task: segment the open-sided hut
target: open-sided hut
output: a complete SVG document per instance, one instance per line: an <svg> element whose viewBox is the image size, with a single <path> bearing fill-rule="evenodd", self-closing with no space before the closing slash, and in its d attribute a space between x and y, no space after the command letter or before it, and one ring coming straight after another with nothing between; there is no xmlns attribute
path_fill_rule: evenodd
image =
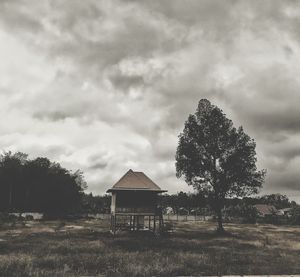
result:
<svg viewBox="0 0 300 277"><path fill-rule="evenodd" d="M112 194L111 201L111 230L114 234L117 229L142 230L147 229L155 232L163 227L163 218L161 209L158 206L158 194L166 191L162 189L157 185L148 177L142 172L138 172L130 170L110 189L106 191Z"/></svg>

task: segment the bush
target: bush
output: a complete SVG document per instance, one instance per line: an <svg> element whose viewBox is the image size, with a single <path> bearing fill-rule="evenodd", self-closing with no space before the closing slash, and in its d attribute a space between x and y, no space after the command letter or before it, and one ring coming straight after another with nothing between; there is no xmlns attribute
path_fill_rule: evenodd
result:
<svg viewBox="0 0 300 277"><path fill-rule="evenodd" d="M263 222L268 224L272 224L276 225L280 224L280 218L279 216L274 214L269 214L271 215L265 215L264 219L263 217Z"/></svg>
<svg viewBox="0 0 300 277"><path fill-rule="evenodd" d="M291 217L289 219L289 223L293 225L300 225L300 206L298 206L294 207L291 211Z"/></svg>
<svg viewBox="0 0 300 277"><path fill-rule="evenodd" d="M258 213L255 207L248 205L242 205L241 208L241 213L240 211L244 223L256 223L258 215Z"/></svg>
<svg viewBox="0 0 300 277"><path fill-rule="evenodd" d="M174 229L173 223L169 222L165 222L163 227L163 231L166 232L172 232Z"/></svg>
<svg viewBox="0 0 300 277"><path fill-rule="evenodd" d="M26 215L25 217L25 221L26 220L30 221L35 219L34 218L32 215Z"/></svg>
<svg viewBox="0 0 300 277"><path fill-rule="evenodd" d="M18 219L19 219L18 216L14 215L15 214L10 214L6 212L0 212L0 224L4 224L11 223L15 224Z"/></svg>
<svg viewBox="0 0 300 277"><path fill-rule="evenodd" d="M244 204L240 204L238 205L229 207L227 211L228 215L231 217L238 218L242 218L242 222L245 223L256 223L258 215L256 208L250 205Z"/></svg>
<svg viewBox="0 0 300 277"><path fill-rule="evenodd" d="M5 222L9 221L9 217L8 213L0 213L0 224L7 223Z"/></svg>

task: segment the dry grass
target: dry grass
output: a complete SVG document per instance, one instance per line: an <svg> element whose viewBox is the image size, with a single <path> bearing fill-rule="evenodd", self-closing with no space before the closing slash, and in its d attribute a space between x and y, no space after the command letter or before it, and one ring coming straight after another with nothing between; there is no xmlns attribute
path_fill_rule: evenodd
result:
<svg viewBox="0 0 300 277"><path fill-rule="evenodd" d="M42 222L29 222L25 225L17 225L12 229L0 227L0 276L127 276L159 276L206 275L293 274L300 273L300 227L278 227L271 225L247 225L229 224L225 226L231 235L220 237L214 233L214 223L204 222L179 222L174 225L174 232L169 237L157 238L149 234L120 234L113 238L108 231L108 222L96 220L87 221L86 220L67 222L56 221Z"/></svg>

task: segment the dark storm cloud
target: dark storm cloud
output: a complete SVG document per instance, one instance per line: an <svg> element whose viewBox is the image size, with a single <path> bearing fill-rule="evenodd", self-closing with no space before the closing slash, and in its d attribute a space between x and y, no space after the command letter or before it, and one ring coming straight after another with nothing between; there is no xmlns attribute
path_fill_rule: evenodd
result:
<svg viewBox="0 0 300 277"><path fill-rule="evenodd" d="M102 152L95 154L92 155L88 158L89 168L93 170L104 169L108 164L108 156L106 152L102 151Z"/></svg>
<svg viewBox="0 0 300 277"><path fill-rule="evenodd" d="M186 189L186 185L175 178L174 157L179 134L189 113L195 112L199 99L206 98L221 108L236 125L243 125L247 133L256 140L260 168L268 168L268 176L264 190L269 192L287 189L291 194L300 192L298 173L300 162L300 110L297 105L300 101L299 63L300 57L299 33L300 19L300 4L295 1L223 1L219 0L107 1L90 0L86 1L17 1L0 1L0 60L0 117L8 119L0 123L1 130L0 145L6 149L23 149L36 155L48 155L74 169L81 168L85 171L91 192L103 192L129 168L143 170L172 192ZM37 149L32 148L35 144L39 145Z"/></svg>
<svg viewBox="0 0 300 277"><path fill-rule="evenodd" d="M270 67L265 68L256 74L253 72L249 72L249 77L240 81L238 86L233 89L240 90L240 97L235 97L231 100L229 95L225 94L228 102L231 101L232 108L237 113L250 125L255 129L260 128L265 135L267 132L282 131L297 133L300 131L300 111L298 105L300 101L300 83L295 78L295 77L286 64L275 64ZM247 87L241 85L244 81ZM247 94L251 94L251 97L247 97Z"/></svg>
<svg viewBox="0 0 300 277"><path fill-rule="evenodd" d="M33 115L34 118L40 119L44 120L45 119L52 121L64 120L65 119L69 117L66 113L59 111L55 111L51 112L38 112L34 114Z"/></svg>
<svg viewBox="0 0 300 277"><path fill-rule="evenodd" d="M144 80L143 77L135 75L136 76L125 76L121 74L116 74L111 76L110 75L110 80L114 85L116 88L124 92L125 92L131 87L136 87L140 86L144 84Z"/></svg>
<svg viewBox="0 0 300 277"><path fill-rule="evenodd" d="M88 168L95 170L99 169L103 169L108 165L106 163L98 162L100 163L95 163L91 166Z"/></svg>
<svg viewBox="0 0 300 277"><path fill-rule="evenodd" d="M23 31L36 32L42 30L42 25L39 17L37 15L36 17L32 16L32 11L30 7L26 5L25 1L19 1L15 0L9 1L0 1L1 21L8 28L12 31Z"/></svg>

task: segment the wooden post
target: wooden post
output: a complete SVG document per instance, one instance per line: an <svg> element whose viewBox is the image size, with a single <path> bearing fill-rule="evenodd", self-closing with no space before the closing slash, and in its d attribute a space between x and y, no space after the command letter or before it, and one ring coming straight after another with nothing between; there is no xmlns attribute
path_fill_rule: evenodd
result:
<svg viewBox="0 0 300 277"><path fill-rule="evenodd" d="M155 234L156 228L156 216L154 214L154 230L153 230Z"/></svg>
<svg viewBox="0 0 300 277"><path fill-rule="evenodd" d="M151 216L149 214L149 228L148 226L149 230L150 232L151 226Z"/></svg>
<svg viewBox="0 0 300 277"><path fill-rule="evenodd" d="M112 222L113 218L113 216L111 213L110 224L110 230L112 233L113 229L113 220Z"/></svg>
<svg viewBox="0 0 300 277"><path fill-rule="evenodd" d="M115 214L114 219L114 231L113 232L115 236L116 228L117 217Z"/></svg>
<svg viewBox="0 0 300 277"><path fill-rule="evenodd" d="M132 229L132 216L130 214L130 225L129 228L131 232Z"/></svg>
<svg viewBox="0 0 300 277"><path fill-rule="evenodd" d="M133 232L135 229L135 223L136 219L135 221L135 215L133 215Z"/></svg>
<svg viewBox="0 0 300 277"><path fill-rule="evenodd" d="M161 230L161 216L159 216L159 233Z"/></svg>

